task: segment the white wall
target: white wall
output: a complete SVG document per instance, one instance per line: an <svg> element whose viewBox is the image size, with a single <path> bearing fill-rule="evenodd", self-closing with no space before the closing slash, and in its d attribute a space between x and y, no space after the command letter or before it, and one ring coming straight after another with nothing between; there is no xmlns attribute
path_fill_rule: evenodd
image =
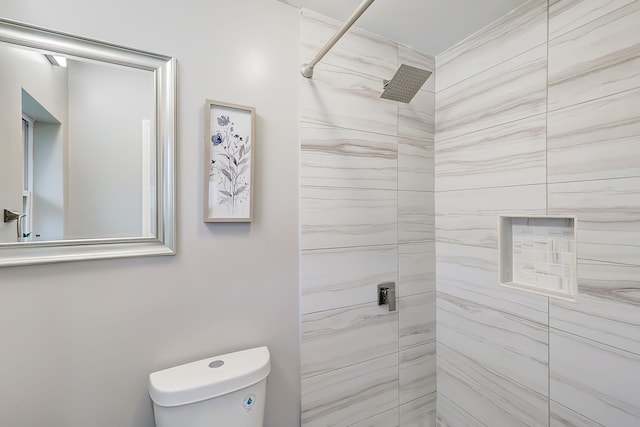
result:
<svg viewBox="0 0 640 427"><path fill-rule="evenodd" d="M32 240L59 240L64 238L64 158L63 125L40 122L36 122L34 126L33 179L33 213L31 235Z"/></svg>
<svg viewBox="0 0 640 427"><path fill-rule="evenodd" d="M268 390L266 427L286 427L299 425L297 142L298 138L299 18L297 10L273 0L150 2L142 0L117 0L106 2L28 0L2 3L2 16L131 47L178 57L178 256L90 262L0 269L0 335L3 341L0 374L0 425L31 426L153 427L152 408L147 392L147 373L211 355L266 344L271 349L273 361ZM254 223L248 224L204 224L202 220L204 105L207 98L257 107L256 176Z"/></svg>
<svg viewBox="0 0 640 427"><path fill-rule="evenodd" d="M68 62L69 136L68 140L67 191L65 234L67 239L142 236L142 120L152 120L155 112L153 73L146 71L73 60Z"/></svg>
<svg viewBox="0 0 640 427"><path fill-rule="evenodd" d="M66 73L61 69L54 68L44 56L27 50L14 48L0 43L0 99L0 142L1 146L0 165L0 213L4 208L22 212L23 170L23 143L21 119L22 115L22 89L24 89L61 122L66 122ZM0 220L0 242L16 242L16 222L5 223Z"/></svg>

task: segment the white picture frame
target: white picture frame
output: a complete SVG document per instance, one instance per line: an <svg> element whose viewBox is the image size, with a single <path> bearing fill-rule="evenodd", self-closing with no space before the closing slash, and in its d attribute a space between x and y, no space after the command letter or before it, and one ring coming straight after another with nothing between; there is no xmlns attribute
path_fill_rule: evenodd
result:
<svg viewBox="0 0 640 427"><path fill-rule="evenodd" d="M207 99L205 109L205 177L204 200L204 222L249 222L253 221L254 167L255 139L255 108Z"/></svg>

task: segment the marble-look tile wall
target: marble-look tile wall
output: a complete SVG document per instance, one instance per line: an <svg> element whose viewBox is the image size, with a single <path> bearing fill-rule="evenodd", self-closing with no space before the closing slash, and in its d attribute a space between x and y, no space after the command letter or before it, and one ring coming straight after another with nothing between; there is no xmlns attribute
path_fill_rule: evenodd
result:
<svg viewBox="0 0 640 427"><path fill-rule="evenodd" d="M301 338L302 426L419 427L434 426L436 420L434 181L433 159L435 78L431 77L409 105L379 99L383 79L390 79L401 63L434 70L434 59L384 38L352 28L316 67L313 79L300 78L301 95L300 108L301 149L300 154ZM302 11L302 57L308 62L342 24L309 11ZM377 306L377 284L388 281L397 282L397 311L389 312L387 306Z"/></svg>
<svg viewBox="0 0 640 427"><path fill-rule="evenodd" d="M437 388L438 423L442 426L640 426L640 329L640 112L640 0L532 0L439 56L436 60L435 156L437 287ZM578 296L574 303L498 287L496 238L498 214L577 216Z"/></svg>

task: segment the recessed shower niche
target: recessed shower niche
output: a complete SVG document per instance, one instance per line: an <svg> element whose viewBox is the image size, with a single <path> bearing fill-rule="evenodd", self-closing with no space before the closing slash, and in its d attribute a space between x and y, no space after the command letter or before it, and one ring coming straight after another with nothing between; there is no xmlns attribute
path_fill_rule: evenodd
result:
<svg viewBox="0 0 640 427"><path fill-rule="evenodd" d="M576 217L557 217L545 216L523 217L499 216L499 262L500 284L504 286L563 299L575 300L577 292L576 224Z"/></svg>

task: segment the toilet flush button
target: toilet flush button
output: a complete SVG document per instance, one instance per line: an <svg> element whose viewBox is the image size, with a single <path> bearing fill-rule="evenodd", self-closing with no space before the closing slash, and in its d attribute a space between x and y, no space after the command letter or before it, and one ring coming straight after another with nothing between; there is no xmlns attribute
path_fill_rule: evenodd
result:
<svg viewBox="0 0 640 427"><path fill-rule="evenodd" d="M211 362L210 362L208 366L211 368L218 368L223 366L224 365L224 361L220 360L216 360Z"/></svg>

